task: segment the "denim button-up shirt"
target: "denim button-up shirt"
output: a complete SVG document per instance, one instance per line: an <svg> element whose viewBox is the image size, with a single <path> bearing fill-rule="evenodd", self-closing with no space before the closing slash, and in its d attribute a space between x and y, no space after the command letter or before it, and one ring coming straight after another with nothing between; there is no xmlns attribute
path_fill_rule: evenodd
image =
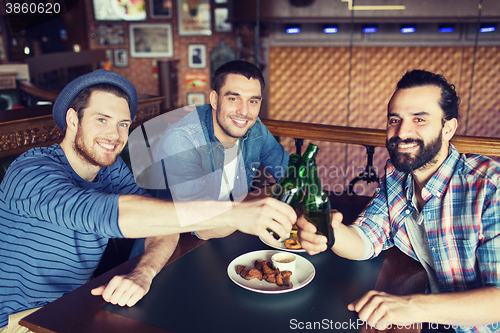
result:
<svg viewBox="0 0 500 333"><path fill-rule="evenodd" d="M168 128L153 150L154 161L164 160L163 167L167 175L168 184L174 200L218 200L222 185L224 186L223 172L224 162L224 145L215 137L211 105L204 105L189 113L174 125ZM289 160L289 153L280 145L261 121L257 119L255 123L239 141L239 156L234 186L232 193L234 198L240 197L250 191L252 182L260 165L261 165L277 180L283 175Z"/></svg>

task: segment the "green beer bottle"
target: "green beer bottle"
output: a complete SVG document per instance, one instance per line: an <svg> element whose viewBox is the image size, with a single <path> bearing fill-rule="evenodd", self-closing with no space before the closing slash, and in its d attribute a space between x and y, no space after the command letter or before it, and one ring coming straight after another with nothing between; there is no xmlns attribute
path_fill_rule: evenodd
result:
<svg viewBox="0 0 500 333"><path fill-rule="evenodd" d="M301 200L303 195L302 186L302 181L299 175L299 169L301 166L301 160L298 154L295 153L290 155L290 158L285 175L279 179L273 190L273 197L289 205L295 209L297 208Z"/></svg>
<svg viewBox="0 0 500 333"><path fill-rule="evenodd" d="M301 179L298 176L299 169L301 165L301 158L299 154L295 153L290 155L289 162L284 176L279 179L275 186L273 190L273 198L274 198L288 204L295 209L296 209L300 202L303 196L302 185ZM275 232L268 228L268 231L272 234L275 239L281 238Z"/></svg>
<svg viewBox="0 0 500 333"><path fill-rule="evenodd" d="M304 177L308 161L314 160L319 149L316 145L310 143L302 157L295 153L290 156L290 159L285 176L279 179L276 185L273 193L273 197L288 204L295 209L297 208L304 196L304 184L305 180Z"/></svg>
<svg viewBox="0 0 500 333"><path fill-rule="evenodd" d="M332 227L331 226L331 207L329 199L325 192L323 191L319 177L316 164L314 159L309 159L306 165L307 169L306 173L306 194L303 202L304 214L307 220L313 224L314 224L317 229L316 235L317 234L326 236L328 241L328 248L332 247L335 241Z"/></svg>

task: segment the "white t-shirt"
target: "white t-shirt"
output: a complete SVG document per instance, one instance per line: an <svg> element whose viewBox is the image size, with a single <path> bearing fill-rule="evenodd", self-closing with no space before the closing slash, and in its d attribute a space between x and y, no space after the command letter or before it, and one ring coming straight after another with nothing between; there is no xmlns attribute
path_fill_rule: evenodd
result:
<svg viewBox="0 0 500 333"><path fill-rule="evenodd" d="M225 155L224 160L224 164L223 173L220 190L219 200L230 200L230 194L234 187L238 162L239 158L241 158L241 154L239 152L239 139L234 146L230 148L226 148L224 152Z"/></svg>

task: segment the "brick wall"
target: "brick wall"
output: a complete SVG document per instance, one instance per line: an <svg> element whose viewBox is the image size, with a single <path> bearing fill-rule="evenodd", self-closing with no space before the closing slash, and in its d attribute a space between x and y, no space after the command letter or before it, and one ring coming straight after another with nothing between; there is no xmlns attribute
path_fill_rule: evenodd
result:
<svg viewBox="0 0 500 333"><path fill-rule="evenodd" d="M214 33L210 36L178 36L177 9L177 1L173 0L173 15L172 19L154 19L150 18L149 1L146 1L146 11L148 14L147 20L138 22L116 21L95 21L92 0L86 0L86 6L87 26L90 49L104 48L105 49L128 49L129 63L128 67L117 67L113 66L110 70L128 78L135 86L139 93L158 95L159 89L156 61L161 60L167 60L176 59L180 60L179 73L179 106L187 105L186 94L189 92L201 92L205 93L207 102L211 90L209 53L212 49L220 44L221 40L234 49L236 45L236 36L230 33ZM168 23L172 25L173 37L173 46L174 54L172 58L132 58L130 54L129 29L129 25L135 23ZM109 24L119 23L125 25L125 44L114 46L100 46L96 37L98 25L102 23ZM205 44L207 51L207 68L199 69L188 68L188 44ZM196 90L192 91L186 90L184 79L186 73L206 73L208 78L207 89L203 91Z"/></svg>

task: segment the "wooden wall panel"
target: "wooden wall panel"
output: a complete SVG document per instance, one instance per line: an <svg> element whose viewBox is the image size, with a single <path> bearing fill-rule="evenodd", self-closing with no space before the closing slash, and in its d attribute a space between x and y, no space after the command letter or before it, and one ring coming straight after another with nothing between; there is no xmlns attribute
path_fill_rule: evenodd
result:
<svg viewBox="0 0 500 333"><path fill-rule="evenodd" d="M500 47L480 47L477 51L472 96L468 122L467 117L471 78L474 59L474 48L468 47L357 47L352 49L352 60L349 47L272 47L270 51L270 71L269 118L276 119L356 127L385 129L387 104L395 89L397 82L408 69L423 69L442 74L455 85L461 100L459 126L458 133L477 136L500 137L500 128L498 124L500 101ZM346 185L353 177L366 163L366 148L314 142L322 147L318 156L318 165L333 171L323 174L323 182L331 189ZM379 175L383 174L383 169L389 154L382 148L377 148L374 159ZM294 152L293 140L284 138L283 143L288 151ZM351 75L349 79L349 69L351 65Z"/></svg>
<svg viewBox="0 0 500 333"><path fill-rule="evenodd" d="M349 77L349 48L307 47L301 48L286 47L282 48L271 48L270 53L271 62L270 67L271 72L269 80L270 94L270 118L282 120L291 120L305 122L327 124L339 124L347 127L347 117ZM318 157L318 166L345 166L345 145L317 142L313 142L319 145L321 152ZM290 139L283 139L282 143L289 152L295 152L294 141ZM304 142L304 149L306 148L309 142Z"/></svg>
<svg viewBox="0 0 500 333"><path fill-rule="evenodd" d="M500 137L500 127L499 123L500 113L500 47L480 47L477 52L473 83L472 97L470 103L467 131L466 135L477 136ZM462 77L465 82L460 94L462 101L460 110L462 117L461 125L465 126L469 101L472 67L474 55L473 48L468 48L465 53L462 71Z"/></svg>

